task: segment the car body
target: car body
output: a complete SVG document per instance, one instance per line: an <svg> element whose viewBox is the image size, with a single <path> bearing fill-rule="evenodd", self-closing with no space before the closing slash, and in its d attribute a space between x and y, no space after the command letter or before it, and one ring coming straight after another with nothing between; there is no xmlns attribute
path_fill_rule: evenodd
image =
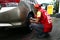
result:
<svg viewBox="0 0 60 40"><path fill-rule="evenodd" d="M23 0L18 1L20 2L12 1L10 2L9 0L5 0L9 2L3 2L3 0L2 1L1 3L1 0L0 1L0 2L2 6L2 8L0 10L0 27L10 27L15 26L15 27L19 26L23 26L24 25L29 12L34 8L32 6L34 5L30 4L29 5L29 1L31 4L31 1Z"/></svg>

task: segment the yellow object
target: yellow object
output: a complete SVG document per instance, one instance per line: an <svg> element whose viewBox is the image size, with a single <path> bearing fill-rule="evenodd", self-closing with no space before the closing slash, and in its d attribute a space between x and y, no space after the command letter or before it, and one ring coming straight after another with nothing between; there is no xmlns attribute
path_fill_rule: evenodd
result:
<svg viewBox="0 0 60 40"><path fill-rule="evenodd" d="M37 17L41 17L41 12L39 10L37 13Z"/></svg>
<svg viewBox="0 0 60 40"><path fill-rule="evenodd" d="M49 5L48 4L47 9L48 14L53 14L53 5Z"/></svg>

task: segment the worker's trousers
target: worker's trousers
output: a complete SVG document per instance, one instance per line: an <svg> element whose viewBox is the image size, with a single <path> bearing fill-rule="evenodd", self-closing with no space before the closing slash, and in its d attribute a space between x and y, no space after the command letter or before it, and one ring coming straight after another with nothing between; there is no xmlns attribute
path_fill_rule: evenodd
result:
<svg viewBox="0 0 60 40"><path fill-rule="evenodd" d="M38 35L42 35L44 32L43 33L44 26L41 24L32 23L28 26L33 30L35 30Z"/></svg>

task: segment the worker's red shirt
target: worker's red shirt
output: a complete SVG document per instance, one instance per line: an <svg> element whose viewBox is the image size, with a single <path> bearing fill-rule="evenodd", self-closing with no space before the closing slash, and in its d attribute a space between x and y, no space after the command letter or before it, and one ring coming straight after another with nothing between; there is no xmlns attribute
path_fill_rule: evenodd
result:
<svg viewBox="0 0 60 40"><path fill-rule="evenodd" d="M38 15L35 17L38 17L40 19L39 22L44 25L44 32L50 32L52 29L52 21L50 15L45 11L47 10L45 10L41 8L41 9L38 10ZM41 15L39 13L40 11Z"/></svg>

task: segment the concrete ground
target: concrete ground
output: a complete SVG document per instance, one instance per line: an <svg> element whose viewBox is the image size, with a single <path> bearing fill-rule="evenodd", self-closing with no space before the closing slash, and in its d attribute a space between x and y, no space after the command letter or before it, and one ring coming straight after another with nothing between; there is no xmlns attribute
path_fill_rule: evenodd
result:
<svg viewBox="0 0 60 40"><path fill-rule="evenodd" d="M29 32L25 29L23 29L23 30L19 28L6 30L0 29L0 40L60 40L60 18L56 18L54 17L52 18L53 22L53 28L51 33L50 31L50 37L48 38L39 39L35 37L34 38L30 38L34 35L32 33L34 32L30 33L27 33Z"/></svg>

